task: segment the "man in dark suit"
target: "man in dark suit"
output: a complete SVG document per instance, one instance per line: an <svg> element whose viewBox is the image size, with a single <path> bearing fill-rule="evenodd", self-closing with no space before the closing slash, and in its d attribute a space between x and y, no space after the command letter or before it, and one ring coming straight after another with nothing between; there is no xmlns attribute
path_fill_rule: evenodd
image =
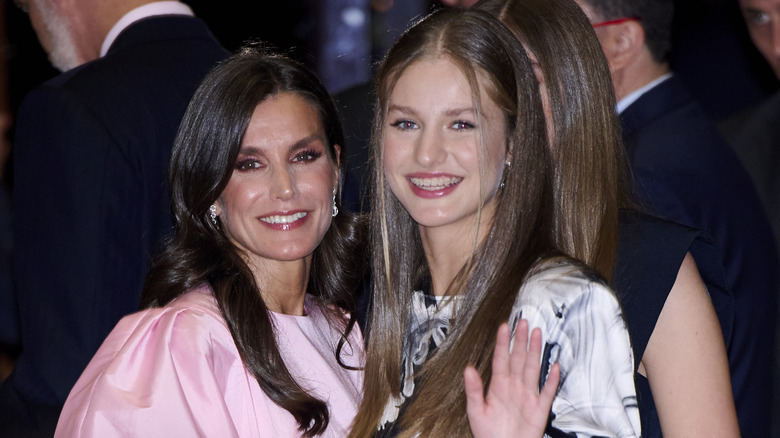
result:
<svg viewBox="0 0 780 438"><path fill-rule="evenodd" d="M624 138L634 177L636 196L651 212L689 226L709 231L721 247L722 260L736 303L734 329L728 352L735 401L742 436L769 436L771 388L778 296L778 260L771 229L751 180L735 155L682 85L670 72L667 61L670 46L673 9L671 0L577 0L593 24L609 64L617 97Z"/></svg>
<svg viewBox="0 0 780 438"><path fill-rule="evenodd" d="M731 117L721 124L721 130L731 146L732 146L755 183L773 226L776 242L780 243L780 90L755 107ZM740 0L739 5L746 23L751 39L778 79L780 79L780 6L780 0Z"/></svg>
<svg viewBox="0 0 780 438"><path fill-rule="evenodd" d="M170 151L181 118L199 81L215 63L227 54L202 21L192 16L190 8L180 2L151 2L147 0L28 0L30 20L53 65L65 72L28 94L19 113L14 154L14 270L22 339L22 351L12 375L0 388L0 431L2 436L52 436L60 410L69 391L109 331L122 316L137 309L149 258L171 228L167 181Z"/></svg>
<svg viewBox="0 0 780 438"><path fill-rule="evenodd" d="M777 91L763 102L720 123L721 132L736 153L755 183L757 189L772 225L776 244L780 247L780 91ZM752 42L769 65L775 76L780 80L780 4L780 0L740 0L739 4ZM780 436L780 348L776 348L775 363L774 401L772 409L773 414L774 436ZM780 334L780 325L776 330Z"/></svg>

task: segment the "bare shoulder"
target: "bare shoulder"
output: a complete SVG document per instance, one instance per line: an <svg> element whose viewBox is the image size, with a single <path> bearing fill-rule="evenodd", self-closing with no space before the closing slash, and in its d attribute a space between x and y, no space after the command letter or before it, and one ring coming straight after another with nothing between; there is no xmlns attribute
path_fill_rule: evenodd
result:
<svg viewBox="0 0 780 438"><path fill-rule="evenodd" d="M718 319L693 257L688 253L681 265L675 282L661 312L642 359L641 371L646 373L656 404L664 436L715 436L732 437L739 434L732 394L725 348Z"/></svg>

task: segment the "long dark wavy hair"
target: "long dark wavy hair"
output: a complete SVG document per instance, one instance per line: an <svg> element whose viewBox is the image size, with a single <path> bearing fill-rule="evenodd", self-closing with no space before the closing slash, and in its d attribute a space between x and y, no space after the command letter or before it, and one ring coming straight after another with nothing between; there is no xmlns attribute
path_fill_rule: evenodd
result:
<svg viewBox="0 0 780 438"><path fill-rule="evenodd" d="M280 55L271 54L256 46L245 48L216 67L205 77L191 101L182 122L173 148L170 169L171 194L175 231L165 248L154 260L143 290L141 302L144 307L162 306L189 290L205 282L210 285L246 368L254 375L263 391L277 404L292 413L305 437L316 435L327 429L329 415L326 403L307 393L292 377L281 356L275 339L272 319L252 274L238 249L208 215L209 207L220 195L231 177L250 118L259 103L279 93L295 93L317 110L326 135L328 152L335 163L337 158L334 145L345 145L336 109L326 90L314 74L300 64ZM363 225L360 218L343 211L335 217L313 256L307 292L322 304L331 323L338 323L343 334L333 358L344 366L340 359L341 349L355 323L355 291L364 273ZM340 177L343 181L344 160L340 161ZM349 319L338 308L350 312ZM335 201L340 205L340 191Z"/></svg>
<svg viewBox="0 0 780 438"><path fill-rule="evenodd" d="M617 251L619 210L637 208L629 193L628 163L620 134L619 121L615 111L615 98L608 65L597 37L589 21L578 5L571 0L482 0L473 6L495 15L515 33L528 51L534 54L539 64L546 85L552 117L552 134L551 142L555 179L554 230L555 242L561 250L587 264L608 280L612 278Z"/></svg>
<svg viewBox="0 0 780 438"><path fill-rule="evenodd" d="M486 383L490 378L490 366L498 325L507 319L528 272L540 258L556 253L552 241L552 172L541 100L532 66L522 46L514 35L497 19L483 10L440 10L428 16L406 32L389 51L378 72L376 110L372 138L374 160L370 241L372 250L372 309L370 313L363 400L350 437L369 437L376 431L389 398L400 395L403 340L410 318L413 291L431 278L421 241L419 227L390 190L383 173L383 137L390 96L399 78L410 65L424 59L443 58L452 62L467 78L478 117L482 117L481 102L491 99L502 111L507 129L507 153L512 159L504 174L504 186L496 195L496 209L488 231L481 241L474 239L473 252L447 289L447 296L463 296L447 338L415 374L415 396L397 420L402 436L447 437L470 436L462 374L467 364L474 364Z"/></svg>

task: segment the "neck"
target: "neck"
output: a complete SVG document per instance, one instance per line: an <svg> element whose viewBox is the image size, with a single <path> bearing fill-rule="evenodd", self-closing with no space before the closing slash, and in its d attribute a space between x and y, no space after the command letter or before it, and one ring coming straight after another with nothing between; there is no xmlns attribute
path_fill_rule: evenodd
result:
<svg viewBox="0 0 780 438"><path fill-rule="evenodd" d="M484 239L489 229L489 222L483 218L483 223L479 230L480 234L476 235L475 223L471 221L446 227L419 227L423 249L427 260L432 282L432 293L437 296L444 296L455 277L468 261L479 245ZM483 216L488 212L483 209Z"/></svg>
<svg viewBox="0 0 780 438"><path fill-rule="evenodd" d="M255 281L260 291L262 297L269 310L284 314L302 316L304 312L304 301L309 279L311 255L303 259L291 261L281 261L247 262L255 277Z"/></svg>
<svg viewBox="0 0 780 438"><path fill-rule="evenodd" d="M670 71L669 67L667 63L659 63L652 60L648 51L645 55L645 59L626 67L622 70L613 74L616 96L618 101L624 98L633 92L641 88Z"/></svg>
<svg viewBox="0 0 780 438"><path fill-rule="evenodd" d="M77 29L81 29L80 35L82 56L88 61L96 59L100 56L100 52L103 42L111 28L126 14L137 7L153 2L153 0L81 0L83 4L79 4L81 19Z"/></svg>

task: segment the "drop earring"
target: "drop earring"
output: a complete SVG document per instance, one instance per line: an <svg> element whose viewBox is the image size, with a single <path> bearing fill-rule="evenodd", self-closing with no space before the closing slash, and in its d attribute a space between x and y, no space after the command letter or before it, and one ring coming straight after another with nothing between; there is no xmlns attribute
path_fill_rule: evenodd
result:
<svg viewBox="0 0 780 438"><path fill-rule="evenodd" d="M509 169L511 166L511 162L507 160L505 163L505 168L503 172L502 178L499 189L502 190L505 188L505 184L508 174Z"/></svg>
<svg viewBox="0 0 780 438"><path fill-rule="evenodd" d="M333 193L332 215L332 217L336 217L338 215L339 211L339 210L336 204L336 188L334 188Z"/></svg>
<svg viewBox="0 0 780 438"><path fill-rule="evenodd" d="M212 204L209 209L209 215L212 222L216 227L217 224L217 216L216 212L217 208L216 205L214 205Z"/></svg>

